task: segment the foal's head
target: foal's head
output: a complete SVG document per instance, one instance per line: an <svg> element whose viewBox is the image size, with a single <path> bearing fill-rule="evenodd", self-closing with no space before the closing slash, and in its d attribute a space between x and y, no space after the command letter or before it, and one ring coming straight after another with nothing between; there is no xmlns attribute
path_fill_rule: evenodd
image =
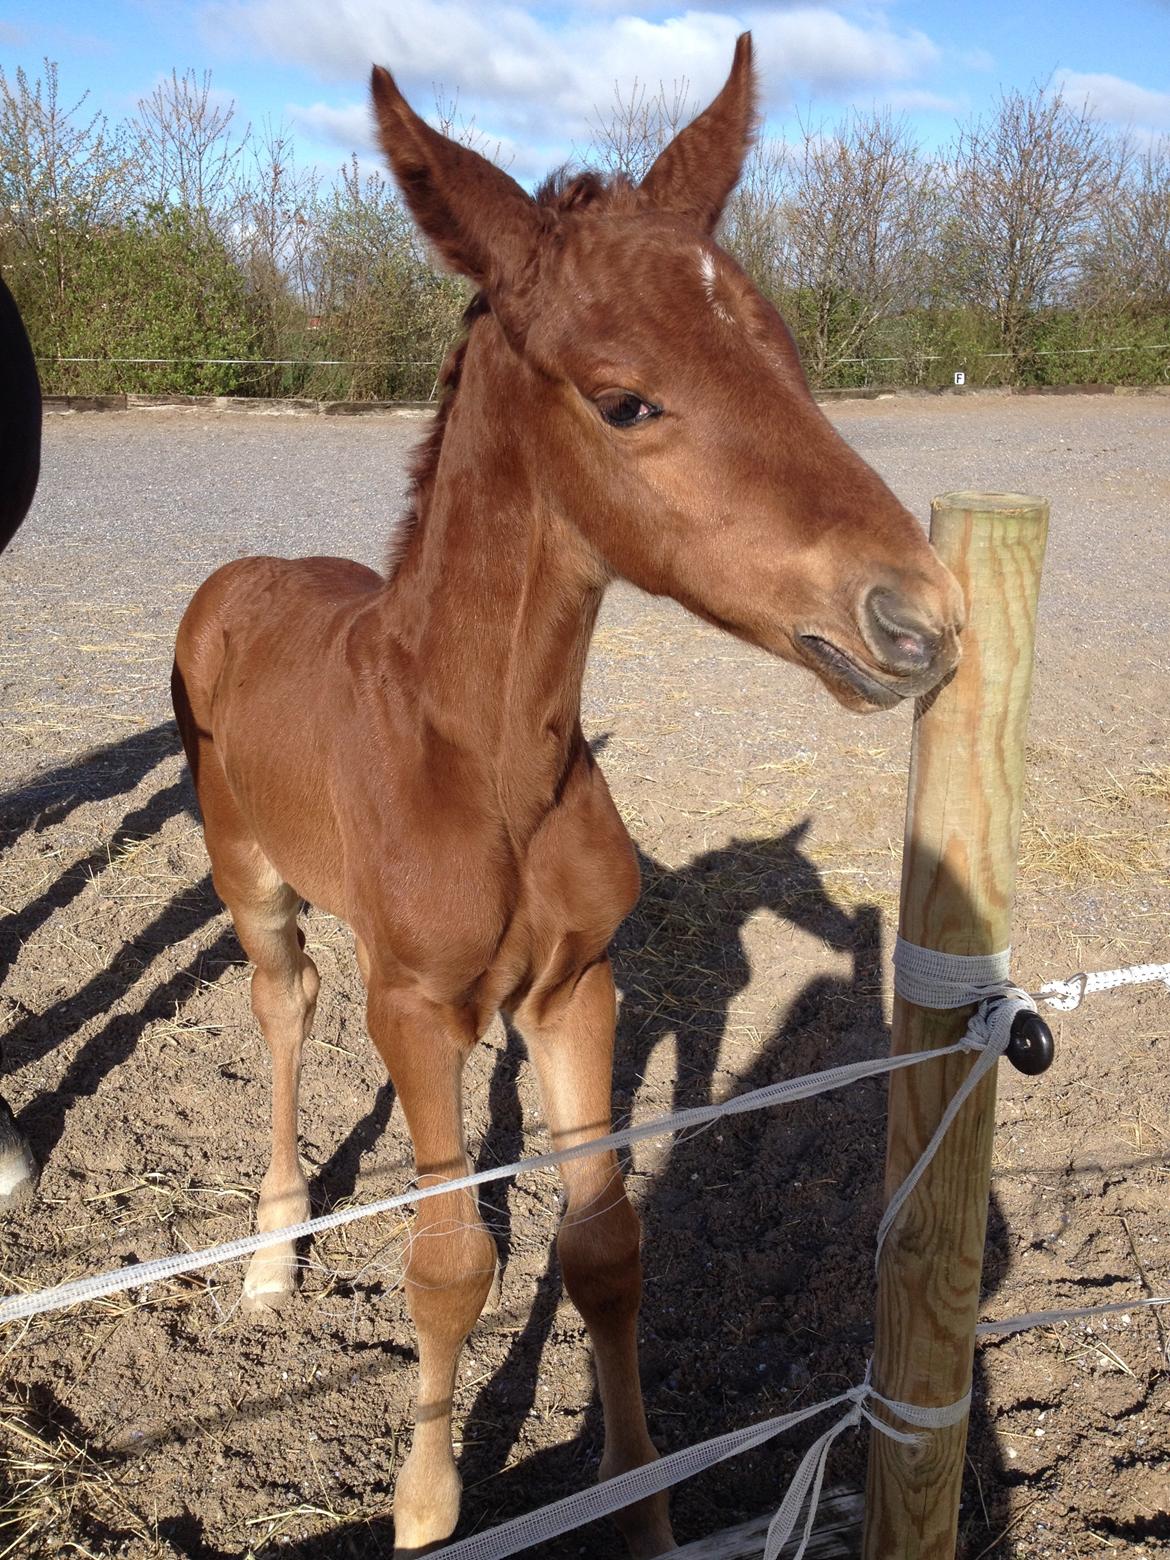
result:
<svg viewBox="0 0 1170 1560"><path fill-rule="evenodd" d="M639 187L587 175L530 197L515 181L475 153L437 134L410 109L387 72L375 67L372 88L382 143L413 214L440 254L481 288L513 390L494 414L499 429L531 446L557 508L583 535L605 568L654 593L669 594L706 619L815 672L841 701L854 709L887 706L931 688L956 662L964 609L957 583L933 554L913 516L837 434L810 396L791 335L780 316L712 237L754 131L750 38L740 37L730 77L715 101L663 151Z"/></svg>

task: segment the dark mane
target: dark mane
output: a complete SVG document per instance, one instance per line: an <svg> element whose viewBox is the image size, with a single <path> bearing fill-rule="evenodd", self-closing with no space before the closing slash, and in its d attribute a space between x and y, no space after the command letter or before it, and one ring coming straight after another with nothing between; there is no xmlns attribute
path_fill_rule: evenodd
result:
<svg viewBox="0 0 1170 1560"><path fill-rule="evenodd" d="M392 537L386 577L392 577L430 496L451 409L459 386L469 333L476 320L491 311L485 294L476 293L462 315L462 336L449 352L438 375L439 406L431 429L412 455L408 464L409 481L407 507ZM547 175L535 192L535 203L557 215L599 207L607 209L635 209L637 193L635 186L621 173L608 178L593 170L574 171L564 164Z"/></svg>
<svg viewBox="0 0 1170 1560"><path fill-rule="evenodd" d="M409 482L406 509L392 535L386 578L392 578L411 534L417 526L420 513L428 498L435 477L446 427L460 381L470 331L476 320L491 310L484 293L476 293L467 305L461 320L462 334L445 358L437 380L439 403L430 431L413 452L408 463Z"/></svg>
<svg viewBox="0 0 1170 1560"><path fill-rule="evenodd" d="M636 191L630 180L623 174L615 174L607 178L596 171L587 169L574 172L567 164L552 171L537 188L534 198L537 204L560 214L600 205L612 209L616 207L634 206Z"/></svg>

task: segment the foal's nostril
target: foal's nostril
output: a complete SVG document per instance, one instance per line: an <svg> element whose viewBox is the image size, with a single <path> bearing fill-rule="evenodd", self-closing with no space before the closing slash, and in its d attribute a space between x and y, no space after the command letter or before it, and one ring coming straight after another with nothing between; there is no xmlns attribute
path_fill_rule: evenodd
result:
<svg viewBox="0 0 1170 1560"><path fill-rule="evenodd" d="M937 630L926 626L911 606L890 589L876 586L864 601L865 627L873 649L893 671L914 672L925 670L932 664L940 648L941 636Z"/></svg>

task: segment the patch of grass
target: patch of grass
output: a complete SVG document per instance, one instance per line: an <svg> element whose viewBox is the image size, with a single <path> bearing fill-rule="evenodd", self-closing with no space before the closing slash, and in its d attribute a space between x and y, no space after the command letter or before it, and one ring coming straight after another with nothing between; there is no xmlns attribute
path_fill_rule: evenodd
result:
<svg viewBox="0 0 1170 1560"><path fill-rule="evenodd" d="M109 1552L119 1540L136 1539L150 1550L158 1549L158 1537L124 1497L118 1477L119 1460L94 1450L76 1431L66 1430L35 1410L31 1402L15 1397L0 1406L0 1558L66 1554L95 1555ZM95 1547L91 1550L69 1534L91 1536Z"/></svg>
<svg viewBox="0 0 1170 1560"><path fill-rule="evenodd" d="M1022 826L1019 865L1020 873L1034 877L1043 873L1077 888L1094 882L1104 887L1120 886L1143 874L1165 871L1167 864L1167 840L1142 827L1098 828L1076 822L1064 825L1026 815Z"/></svg>
<svg viewBox="0 0 1170 1560"><path fill-rule="evenodd" d="M1170 804L1170 765L1147 767L1138 771L1135 781L1135 787L1139 796L1160 800Z"/></svg>

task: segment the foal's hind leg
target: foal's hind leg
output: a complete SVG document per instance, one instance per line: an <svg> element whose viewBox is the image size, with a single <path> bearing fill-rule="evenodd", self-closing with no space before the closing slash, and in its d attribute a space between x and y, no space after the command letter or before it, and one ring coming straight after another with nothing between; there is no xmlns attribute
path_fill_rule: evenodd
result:
<svg viewBox="0 0 1170 1560"><path fill-rule="evenodd" d="M496 1248L482 1221L473 1192L465 1189L427 1199L417 1206L406 1268L406 1295L419 1340L419 1379L412 1448L397 1478L394 1498L395 1556L414 1555L451 1535L458 1519L461 1485L451 1445L451 1411L459 1358L467 1336L482 1311L496 1272ZM462 1070L476 1038L469 1019L462 1012L382 987L374 971L370 984L368 1013L370 1032L388 1067L412 1137L419 1186L430 1186L463 1176L471 1170L464 1144L461 1095Z"/></svg>
<svg viewBox="0 0 1170 1560"><path fill-rule="evenodd" d="M296 924L301 897L283 881L246 830L210 742L202 744L195 771L215 889L230 911L242 947L254 966L251 984L251 1005L268 1045L272 1061L272 1157L260 1189L256 1226L261 1233L304 1222L310 1211L308 1187L299 1163L297 1121L302 1048L311 1030L319 984L317 968L303 950L303 937ZM278 1309L294 1291L296 1263L295 1244L291 1240L255 1252L245 1274L242 1301L245 1310Z"/></svg>
<svg viewBox="0 0 1170 1560"><path fill-rule="evenodd" d="M240 942L255 966L251 987L251 1005L270 1049L272 1061L272 1159L261 1184L256 1226L262 1233L306 1221L310 1213L308 1186L299 1162L297 1119L302 1050L311 1030L319 984L316 966L303 951L303 937L296 924L301 897L280 880L266 860L254 879L249 896L228 901ZM295 1243L288 1241L254 1252L245 1275L242 1300L245 1310L278 1309L294 1291L296 1263Z"/></svg>
<svg viewBox="0 0 1170 1560"><path fill-rule="evenodd" d="M591 1335L605 1423L605 1442L600 1474L604 1479L654 1461L658 1456L647 1431L639 1378L635 1324L641 1298L640 1229L638 1219L627 1198L615 1153L605 1151L560 1167L569 1200L556 1243L564 1282ZM515 1013L515 1021L527 1043L539 1076L542 1098L554 1148L563 1149L607 1134L610 1130L615 999L610 963L606 959L587 970L568 996L545 1013L531 1000ZM634 1557L658 1556L675 1548L665 1493L626 1506L615 1518Z"/></svg>

